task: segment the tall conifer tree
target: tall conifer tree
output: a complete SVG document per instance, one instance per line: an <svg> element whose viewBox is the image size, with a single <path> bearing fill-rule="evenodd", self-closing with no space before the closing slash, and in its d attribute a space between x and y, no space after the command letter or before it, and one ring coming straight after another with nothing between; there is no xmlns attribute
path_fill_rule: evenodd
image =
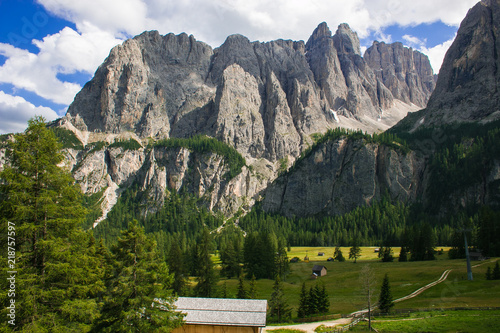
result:
<svg viewBox="0 0 500 333"><path fill-rule="evenodd" d="M132 221L129 225L128 229L121 232L121 236L112 249L112 274L107 282L107 290L101 312L101 316L95 323L93 330L99 332L168 332L182 324L182 314L174 312L173 303L175 299L172 295L170 287L174 278L169 274L167 264L159 258L155 242L144 234L144 229L138 225L137 221Z"/></svg>
<svg viewBox="0 0 500 333"><path fill-rule="evenodd" d="M15 326L17 330L27 332L85 332L89 330L91 322L99 314L95 296L103 289L101 282L103 272L95 252L95 242L92 237L80 229L86 212L82 205L81 189L76 185L68 170L60 167L64 157L60 151L61 147L53 132L47 129L43 117L36 117L28 121L28 126L24 133L16 134L8 144L4 168L0 175L0 210L2 247L6 247L7 243L15 250L15 264L7 269L3 266L2 271L17 271L15 296L16 308ZM4 293L0 298L3 305L10 301ZM7 280L2 278L2 290L9 290L4 285ZM8 225L11 229L11 239L7 239ZM5 311L6 307L2 306L1 315L6 318Z"/></svg>

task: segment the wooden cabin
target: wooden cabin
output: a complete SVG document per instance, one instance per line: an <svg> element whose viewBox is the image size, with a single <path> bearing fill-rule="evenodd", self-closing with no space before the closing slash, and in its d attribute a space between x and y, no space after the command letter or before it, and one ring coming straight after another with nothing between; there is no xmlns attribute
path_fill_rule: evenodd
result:
<svg viewBox="0 0 500 333"><path fill-rule="evenodd" d="M233 299L207 298L185 297L179 297L175 303L176 311L185 313L185 323L182 327L174 329L172 333L260 333L266 324L267 300Z"/></svg>

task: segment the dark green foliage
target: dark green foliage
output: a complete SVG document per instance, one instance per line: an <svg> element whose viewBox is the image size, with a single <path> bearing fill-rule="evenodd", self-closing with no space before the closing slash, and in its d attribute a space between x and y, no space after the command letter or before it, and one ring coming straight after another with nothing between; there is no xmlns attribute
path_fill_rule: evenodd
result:
<svg viewBox="0 0 500 333"><path fill-rule="evenodd" d="M228 179L232 179L241 172L241 168L246 165L246 161L237 150L230 146L213 138L202 135L197 135L189 139L179 138L172 138L159 141L154 145L155 147L176 148L181 147L189 149L190 151L202 153L215 153L225 158L225 163L230 168L226 176Z"/></svg>
<svg viewBox="0 0 500 333"><path fill-rule="evenodd" d="M336 260L340 262L344 262L345 260L345 259L341 250L339 246L338 245L335 249L334 254L334 260Z"/></svg>
<svg viewBox="0 0 500 333"><path fill-rule="evenodd" d="M54 128L50 128L50 129L55 135L61 144L62 144L62 148L69 148L79 150L83 150L83 145L82 143L73 132L67 129L60 127L52 127Z"/></svg>
<svg viewBox="0 0 500 333"><path fill-rule="evenodd" d="M329 311L330 304L328 296L325 285L321 287L317 284L313 287L311 287L307 293L305 282L302 285L299 303L298 313L298 317L301 318L323 314L328 313Z"/></svg>
<svg viewBox="0 0 500 333"><path fill-rule="evenodd" d="M394 260L392 248L389 246L382 246L379 248L379 252L378 257L381 258L382 262L391 262Z"/></svg>
<svg viewBox="0 0 500 333"><path fill-rule="evenodd" d="M408 248L410 255L410 260L412 261L435 260L435 239L434 232L432 228L429 223L422 223L420 224L416 224L406 230L405 233L406 234L405 241L401 246Z"/></svg>
<svg viewBox="0 0 500 333"><path fill-rule="evenodd" d="M173 279L172 288L177 295L182 296L186 294L188 274L185 255L184 255L178 242L171 242L170 248L168 252L167 259L167 263L169 268L169 272L173 275Z"/></svg>
<svg viewBox="0 0 500 333"><path fill-rule="evenodd" d="M487 269L485 276L486 280L493 280L492 274L491 267L488 266Z"/></svg>
<svg viewBox="0 0 500 333"><path fill-rule="evenodd" d="M492 274L492 279L495 280L500 280L500 269L498 261L497 261L494 267Z"/></svg>
<svg viewBox="0 0 500 333"><path fill-rule="evenodd" d="M408 261L408 250L407 246L402 246L400 252L398 261L400 262L404 262Z"/></svg>
<svg viewBox="0 0 500 333"><path fill-rule="evenodd" d="M15 300L17 305L15 323L16 330L26 332L88 332L92 322L98 315L98 305L95 298L102 289L103 271L100 266L94 239L79 228L85 215L85 210L82 206L81 191L67 171L58 167L62 160L61 147L52 131L47 129L43 118L37 117L28 121L28 127L24 133L16 134L14 141L9 141L6 153L6 163L0 174L0 213L1 229L0 235L3 253L8 254L7 245L15 248L15 267L6 268L7 260L2 260L2 277L0 285L5 292L0 295L2 322L2 329L6 329L6 308L11 300L7 297L8 281L5 275L7 271L17 270Z"/></svg>
<svg viewBox="0 0 500 333"><path fill-rule="evenodd" d="M85 230L92 228L94 223L102 214L101 202L105 189L103 189L96 193L89 195L83 195L83 205L87 210L87 214L84 222L81 227Z"/></svg>
<svg viewBox="0 0 500 333"><path fill-rule="evenodd" d="M330 303L326 289L326 286L323 284L321 288L318 292L318 300L319 298L318 305L318 312L321 313L329 313Z"/></svg>
<svg viewBox="0 0 500 333"><path fill-rule="evenodd" d="M286 281L286 277L290 271L289 266L289 261L286 249L285 248L285 240L280 238L277 243L277 250L275 256L275 273L279 276L281 280Z"/></svg>
<svg viewBox="0 0 500 333"><path fill-rule="evenodd" d="M213 238L208 229L204 229L197 242L194 254L196 255L191 259L195 265L194 270L194 274L197 278L197 284L194 289L194 295L201 297L216 297L217 291L217 283L219 279L215 267L215 265L211 257L211 253L215 252L215 244Z"/></svg>
<svg viewBox="0 0 500 333"><path fill-rule="evenodd" d="M268 317L270 322L281 322L286 321L291 319L292 312L289 307L288 302L285 296L283 289L282 283L279 277L280 276L276 276L275 282L273 287L273 291L270 298L268 302L269 308Z"/></svg>
<svg viewBox="0 0 500 333"><path fill-rule="evenodd" d="M254 275L258 279L264 278L271 279L276 276L277 271L276 262L276 257L278 242L274 233L262 232L253 232L248 234L245 240L244 247L244 266L248 277Z"/></svg>
<svg viewBox="0 0 500 333"><path fill-rule="evenodd" d="M486 256L500 256L500 212L492 210L490 207L482 207L479 212L478 217L478 222L479 230L477 242L477 247L482 250L482 254Z"/></svg>
<svg viewBox="0 0 500 333"><path fill-rule="evenodd" d="M308 299L308 293L307 291L305 282L302 283L302 284L299 302L299 308L298 306L297 316L298 318L302 318L306 317L309 313L309 307L308 309L309 304Z"/></svg>
<svg viewBox="0 0 500 333"><path fill-rule="evenodd" d="M250 285L248 293L250 299L255 299L259 298L257 296L256 284L256 280L255 276L252 276L250 283Z"/></svg>
<svg viewBox="0 0 500 333"><path fill-rule="evenodd" d="M151 212L144 218L144 211L146 202L148 202L148 193L140 190L138 185L134 185L125 190L111 211L107 214L107 219L99 224L93 231L96 238L103 238L108 246L115 242L122 229L126 228L128 221L136 219L145 229L146 233L153 233L157 239L159 250L164 251L168 250L172 241L180 242L182 251L185 252L187 248L194 246L196 239L202 232L205 227L213 230L223 223L222 217L216 216L204 208L197 205L198 199L193 195L185 193L178 194L177 192L173 191L165 198L164 205L155 212Z"/></svg>
<svg viewBox="0 0 500 333"><path fill-rule="evenodd" d="M96 142L91 143L85 148L89 149L88 155L94 152L102 150L102 149L108 145L108 143L104 141L98 141ZM75 168L77 169L76 166Z"/></svg>
<svg viewBox="0 0 500 333"><path fill-rule="evenodd" d="M361 250L358 244L357 239L354 238L351 243L352 245L352 246L349 251L349 259L354 259L354 263L356 263L358 258L361 256Z"/></svg>
<svg viewBox="0 0 500 333"><path fill-rule="evenodd" d="M171 274L169 274L167 265L157 255L155 242L144 234L144 229L135 221L130 223L128 229L122 232L117 244L112 247L112 254L111 261L112 273L106 284L106 292L100 318L94 324L94 331L103 332L168 332L174 328L181 326L183 315L173 311L173 305L174 299L171 295L170 287L173 279ZM170 311L164 311L164 307ZM161 299L160 303L157 299Z"/></svg>
<svg viewBox="0 0 500 333"><path fill-rule="evenodd" d="M394 306L393 300L390 288L389 279L387 274L385 274L381 288L380 295L378 303L379 310L383 313L389 313L390 309Z"/></svg>
<svg viewBox="0 0 500 333"><path fill-rule="evenodd" d="M249 295L249 294L245 287L244 281L242 275L241 276L240 274L238 287L237 292L237 296L235 296L239 299L246 299L250 298Z"/></svg>
<svg viewBox="0 0 500 333"><path fill-rule="evenodd" d="M370 245L379 244L382 239L386 239L394 246L399 246L400 238L408 222L411 218L411 208L401 202L393 203L385 196L380 201L371 203L371 205L359 207L342 216L322 216L302 218L289 218L274 214L267 214L256 208L240 219L239 225L247 232L266 230L272 231L279 237L284 237L291 246L347 246L352 238L358 238L360 245ZM446 240L441 244L446 245L448 230L436 225L436 233Z"/></svg>
<svg viewBox="0 0 500 333"><path fill-rule="evenodd" d="M134 139L130 138L129 140L120 140L116 141L109 145L109 148L122 148L125 150L138 150L143 147L142 146L142 145Z"/></svg>
<svg viewBox="0 0 500 333"><path fill-rule="evenodd" d="M219 245L219 251L222 269L221 273L228 278L232 278L234 276L239 277L241 273L243 260L243 243L244 241L242 232L233 225L225 227L217 236L217 242Z"/></svg>

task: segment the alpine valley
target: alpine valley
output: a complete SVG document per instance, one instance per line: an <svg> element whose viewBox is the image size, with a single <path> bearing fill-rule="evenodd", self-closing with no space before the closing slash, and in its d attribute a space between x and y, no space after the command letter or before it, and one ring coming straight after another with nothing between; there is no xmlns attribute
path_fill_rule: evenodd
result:
<svg viewBox="0 0 500 333"><path fill-rule="evenodd" d="M395 209L416 221L424 217L440 228L453 227L461 214L472 217L485 207L496 209L500 203L500 68L500 0L483 0L470 10L445 58L438 76L434 75L427 56L400 43L389 44L376 42L362 55L357 34L346 24L341 24L333 34L326 23L320 23L307 41L277 40L265 43L252 42L242 35L231 35L216 49L185 34L161 36L157 31L145 32L115 47L93 77L76 96L64 117L49 125L64 144L66 164L81 187L91 211L88 224L104 236L103 226L117 220L140 219L148 231L147 220L180 200L190 209L200 210L205 217L202 223L215 229L222 226L210 218L236 224L250 231L249 219L262 215L296 221L314 218L321 224L324 219L337 218L382 205ZM333 237L325 243L340 244L340 238ZM444 245L451 237L449 231L440 244Z"/></svg>

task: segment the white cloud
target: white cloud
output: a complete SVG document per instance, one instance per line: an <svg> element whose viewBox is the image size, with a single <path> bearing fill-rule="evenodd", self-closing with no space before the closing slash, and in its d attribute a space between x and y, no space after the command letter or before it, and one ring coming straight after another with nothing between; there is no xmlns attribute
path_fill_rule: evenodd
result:
<svg viewBox="0 0 500 333"><path fill-rule="evenodd" d="M45 107L37 107L23 98L21 97L9 95L0 90L0 119L3 119L0 123L0 133L5 134L5 133L22 132L26 127L28 120L36 115L39 116L43 116L48 122L58 118L58 114L52 109Z"/></svg>
<svg viewBox="0 0 500 333"><path fill-rule="evenodd" d="M396 24L406 26L441 21L449 25L457 26L477 0L356 0L311 0L306 3L302 0L183 0L91 0L85 1L63 0L38 0L47 10L76 24L79 31L86 22L116 36L135 35L145 30L159 30L162 34L186 32L215 47L219 46L229 34L242 33L250 39L263 41L281 38L299 40L305 40L319 23L326 21L334 31L339 23L346 22L363 38L388 26Z"/></svg>
<svg viewBox="0 0 500 333"><path fill-rule="evenodd" d="M427 43L427 39L421 39L417 37L409 35L405 35L403 36L402 37L405 42L406 42L407 46L417 49L421 49L421 48L425 47L426 43Z"/></svg>
<svg viewBox="0 0 500 333"><path fill-rule="evenodd" d="M34 40L33 43L40 49L39 53L35 54L23 49L16 48L8 44L0 43L0 54L8 58L0 68L0 82L11 84L17 88L25 89L55 103L66 105L72 102L75 95L82 87L78 84L60 81L57 77L58 73L69 74L80 72L93 73L109 52L110 48L122 41L101 30L87 23L84 26L85 32L79 33L68 27L55 34L47 36L42 40Z"/></svg>
<svg viewBox="0 0 500 333"><path fill-rule="evenodd" d="M434 73L438 73L446 53L449 48L453 42L455 37L443 43L430 48L423 47L418 50L427 55L430 61L432 67L434 71Z"/></svg>
<svg viewBox="0 0 500 333"><path fill-rule="evenodd" d="M77 84L60 80L57 75L81 72L92 74L107 55L110 49L125 38L138 34L145 30L159 30L161 34L186 32L215 47L219 46L229 34L240 33L252 40L264 41L281 38L305 41L320 22L326 21L334 32L338 24L346 22L363 38L373 34L387 42L392 42L391 36L384 34L384 27L396 24L404 26L438 21L457 26L470 8L478 0L348 0L311 0L306 3L302 0L142 0L89 0L85 1L63 0L36 0L53 14L75 23L77 29L66 28L33 43L40 49L38 55L6 44L0 44L0 54L8 58L0 68L0 82L9 83L18 88L27 90L53 102L68 105L81 87ZM435 59L433 65L437 63L447 43L428 49L430 57ZM426 46L420 43L420 50Z"/></svg>

